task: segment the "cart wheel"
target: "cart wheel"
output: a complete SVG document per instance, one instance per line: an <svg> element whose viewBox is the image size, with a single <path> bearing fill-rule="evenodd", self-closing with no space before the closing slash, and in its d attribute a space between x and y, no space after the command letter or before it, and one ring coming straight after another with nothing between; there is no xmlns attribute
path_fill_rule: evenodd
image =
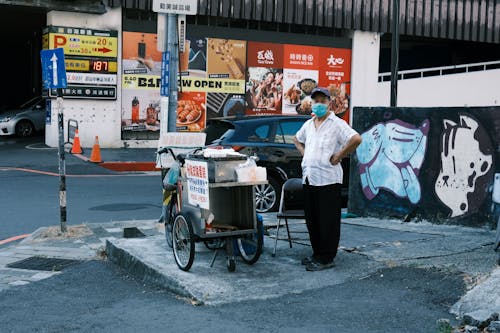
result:
<svg viewBox="0 0 500 333"><path fill-rule="evenodd" d="M235 259L233 258L228 258L227 261L227 268L229 272L234 272L236 268L236 266Z"/></svg>
<svg viewBox="0 0 500 333"><path fill-rule="evenodd" d="M212 250L216 250L223 249L225 246L225 240L221 239L213 239L205 241L204 240L204 244L206 248Z"/></svg>
<svg viewBox="0 0 500 333"><path fill-rule="evenodd" d="M173 248L172 230L173 228L173 219L171 220L167 220L167 222L165 222L165 235L167 244L169 248Z"/></svg>
<svg viewBox="0 0 500 333"><path fill-rule="evenodd" d="M171 249L173 246L172 233L174 221L177 214L177 205L175 204L174 197L172 197L168 207L167 208L167 212L168 216L165 222L165 235L167 244ZM175 193L171 194L175 196Z"/></svg>
<svg viewBox="0 0 500 333"><path fill-rule="evenodd" d="M259 258L262 252L263 244L263 234L264 230L262 221L258 219L257 222L257 233L245 236L237 239L238 248L240 252L243 261L248 264L254 264Z"/></svg>
<svg viewBox="0 0 500 333"><path fill-rule="evenodd" d="M193 263L194 259L195 249L195 243L193 229L192 224L189 218L181 213L177 215L174 221L172 233L173 245L173 252L175 260L179 268L184 271L188 271L191 267Z"/></svg>

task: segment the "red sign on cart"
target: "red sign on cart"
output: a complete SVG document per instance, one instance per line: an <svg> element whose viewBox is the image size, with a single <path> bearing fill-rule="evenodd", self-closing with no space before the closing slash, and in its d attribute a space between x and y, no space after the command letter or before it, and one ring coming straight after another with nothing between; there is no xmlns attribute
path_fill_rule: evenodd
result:
<svg viewBox="0 0 500 333"><path fill-rule="evenodd" d="M208 166L207 162L200 161L186 160L185 167L187 179L188 193L188 201L190 205L198 206L204 209L209 209L209 191L208 170Z"/></svg>

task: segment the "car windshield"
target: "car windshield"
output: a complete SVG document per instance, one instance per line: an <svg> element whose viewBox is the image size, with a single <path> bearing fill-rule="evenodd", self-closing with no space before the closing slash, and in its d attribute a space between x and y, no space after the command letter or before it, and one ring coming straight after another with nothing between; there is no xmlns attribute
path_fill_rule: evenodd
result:
<svg viewBox="0 0 500 333"><path fill-rule="evenodd" d="M41 98L38 96L33 98L19 106L19 109L29 108L29 107L34 105L38 103L39 102Z"/></svg>
<svg viewBox="0 0 500 333"><path fill-rule="evenodd" d="M213 121L208 123L204 131L207 135L206 136L206 140L205 144L207 145L219 142L223 139L229 137L234 131L234 126L232 123L225 121Z"/></svg>
<svg viewBox="0 0 500 333"><path fill-rule="evenodd" d="M222 135L218 138L210 142L210 144L218 144L222 141L229 138L234 134L235 130L233 129L229 129Z"/></svg>

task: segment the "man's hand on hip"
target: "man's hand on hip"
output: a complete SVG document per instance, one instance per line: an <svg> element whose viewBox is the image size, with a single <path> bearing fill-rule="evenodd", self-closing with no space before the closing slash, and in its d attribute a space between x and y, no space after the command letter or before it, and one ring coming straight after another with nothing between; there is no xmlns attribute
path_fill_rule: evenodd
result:
<svg viewBox="0 0 500 333"><path fill-rule="evenodd" d="M341 159L341 154L339 153L335 153L337 154L333 154L330 158L330 163L333 165L335 165L341 162L342 158Z"/></svg>

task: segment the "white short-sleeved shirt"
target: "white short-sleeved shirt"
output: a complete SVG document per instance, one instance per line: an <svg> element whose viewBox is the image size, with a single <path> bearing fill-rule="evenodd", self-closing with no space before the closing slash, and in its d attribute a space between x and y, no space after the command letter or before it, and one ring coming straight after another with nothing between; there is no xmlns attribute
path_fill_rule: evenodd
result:
<svg viewBox="0 0 500 333"><path fill-rule="evenodd" d="M343 171L340 163L332 166L330 159L333 154L339 152L354 135L358 134L355 130L350 127L345 121L339 118L332 112L316 129L314 122L314 117L306 121L296 134L296 139L305 146L304 154L302 162L303 182L305 182L306 176L310 185L317 186L322 186L334 184L342 184L343 176Z"/></svg>

